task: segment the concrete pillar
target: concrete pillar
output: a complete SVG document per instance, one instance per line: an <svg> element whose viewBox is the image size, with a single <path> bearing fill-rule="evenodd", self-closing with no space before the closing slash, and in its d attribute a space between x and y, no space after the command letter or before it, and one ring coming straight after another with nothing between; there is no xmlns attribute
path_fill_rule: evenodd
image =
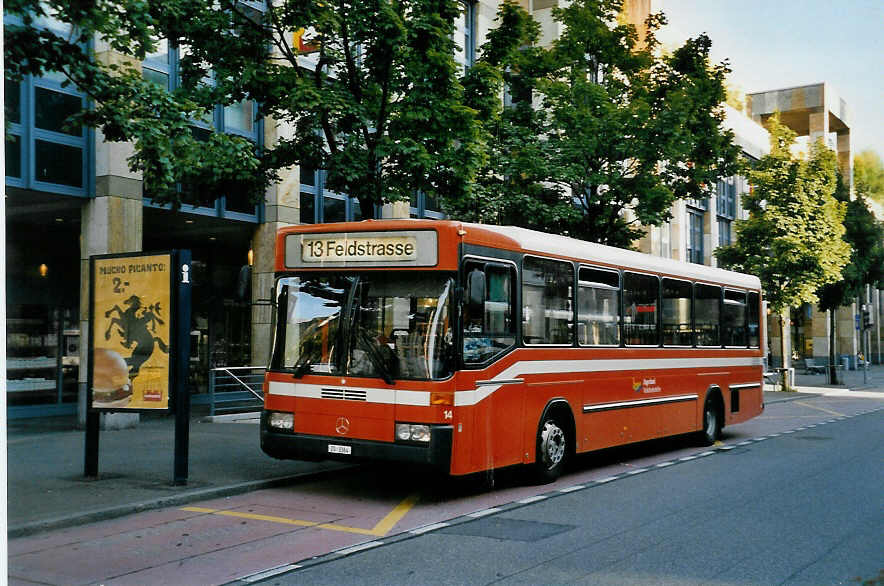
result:
<svg viewBox="0 0 884 586"><path fill-rule="evenodd" d="M410 203L407 201L396 201L398 202L387 203L382 206L381 214L381 218L386 219L406 219L410 217Z"/></svg>
<svg viewBox="0 0 884 586"><path fill-rule="evenodd" d="M276 235L279 229L300 223L300 171L297 166L280 171L280 182L270 187L265 195L264 222L257 227L252 240L251 327L251 365L267 365L270 356L272 337L272 309L271 302L273 298ZM289 125L267 119L265 123L265 144L275 144L282 137L292 138L293 132Z"/></svg>
<svg viewBox="0 0 884 586"><path fill-rule="evenodd" d="M128 181L126 177L104 175L96 178L96 197L87 201L81 212L81 233L80 332L81 336L78 405L78 423L85 426L87 401L87 384L89 349L88 340L91 325L89 321L89 290L90 286L89 257L96 254L138 252L142 250L143 206L141 198L141 181ZM101 416L102 429L116 429L135 426L140 419L137 413L108 413ZM115 190L114 194L106 193L102 185ZM101 142L102 148L95 149L100 152L108 146Z"/></svg>
<svg viewBox="0 0 884 586"><path fill-rule="evenodd" d="M837 134L837 157L839 169L849 189L853 192L853 178L852 174L853 166L853 154L851 149L850 134L848 129Z"/></svg>
<svg viewBox="0 0 884 586"><path fill-rule="evenodd" d="M812 356L818 364L825 364L828 362L829 350L829 332L830 328L829 319L829 311L821 312L814 306L811 321L808 330L812 337L813 351Z"/></svg>
<svg viewBox="0 0 884 586"><path fill-rule="evenodd" d="M670 258L684 262L687 260L687 235L688 231L687 220L686 204L684 200L677 200L674 204L672 209L673 219L671 220L670 243Z"/></svg>
<svg viewBox="0 0 884 586"><path fill-rule="evenodd" d="M859 350L858 338L855 323L855 315L857 311L857 305L854 303L844 307L838 308L836 315L836 357L840 362L840 356L845 355L849 356L851 361L850 365L855 368L855 357Z"/></svg>
<svg viewBox="0 0 884 586"><path fill-rule="evenodd" d="M717 217L717 198L711 195L708 199L708 208L703 219L703 264L710 266L717 266L717 261L713 253L718 246L719 236Z"/></svg>
<svg viewBox="0 0 884 586"><path fill-rule="evenodd" d="M825 145L829 133L828 114L823 107L821 111L809 113L809 139L811 143L815 142L818 138L823 140Z"/></svg>

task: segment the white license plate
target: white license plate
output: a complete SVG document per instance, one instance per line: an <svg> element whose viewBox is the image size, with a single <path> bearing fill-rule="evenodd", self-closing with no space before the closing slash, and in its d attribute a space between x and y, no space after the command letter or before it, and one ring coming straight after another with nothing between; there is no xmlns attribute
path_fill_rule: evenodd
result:
<svg viewBox="0 0 884 586"><path fill-rule="evenodd" d="M346 455L350 455L352 451L351 446L328 444L328 453L342 454Z"/></svg>

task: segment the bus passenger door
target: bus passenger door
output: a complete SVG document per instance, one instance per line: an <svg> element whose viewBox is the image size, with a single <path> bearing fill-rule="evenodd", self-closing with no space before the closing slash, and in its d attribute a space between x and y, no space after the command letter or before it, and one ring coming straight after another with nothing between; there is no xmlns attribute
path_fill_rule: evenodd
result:
<svg viewBox="0 0 884 586"><path fill-rule="evenodd" d="M519 381L504 380L492 374L502 371L496 365L516 344L515 300L516 286L516 269L515 264L468 258L464 264L465 291L463 313L463 360L466 368L480 370L477 377L476 429L478 440L474 464L482 468L500 467L521 462L521 434L524 403L524 385Z"/></svg>

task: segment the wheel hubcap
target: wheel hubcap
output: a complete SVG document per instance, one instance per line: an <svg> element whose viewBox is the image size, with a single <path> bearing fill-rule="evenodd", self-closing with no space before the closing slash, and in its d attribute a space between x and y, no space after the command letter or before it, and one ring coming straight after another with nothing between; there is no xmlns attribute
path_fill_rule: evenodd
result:
<svg viewBox="0 0 884 586"><path fill-rule="evenodd" d="M554 423L547 421L544 426L541 436L541 451L543 462L547 469L551 469L561 462L565 453L565 436L563 430Z"/></svg>

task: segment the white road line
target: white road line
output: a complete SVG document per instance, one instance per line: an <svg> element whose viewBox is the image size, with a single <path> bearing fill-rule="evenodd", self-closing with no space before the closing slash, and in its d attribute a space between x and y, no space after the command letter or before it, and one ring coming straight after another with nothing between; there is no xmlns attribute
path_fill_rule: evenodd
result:
<svg viewBox="0 0 884 586"><path fill-rule="evenodd" d="M347 555L361 551L373 548L384 544L382 541L371 541L355 546L345 549L332 552L333 554L341 556Z"/></svg>
<svg viewBox="0 0 884 586"><path fill-rule="evenodd" d="M449 526L450 524L446 522L437 523L414 529L409 531L410 534L419 535L431 531Z"/></svg>
<svg viewBox="0 0 884 586"><path fill-rule="evenodd" d="M482 510L467 514L465 516L473 518L477 518L496 513L500 511L500 508L490 508L488 509Z"/></svg>
<svg viewBox="0 0 884 586"><path fill-rule="evenodd" d="M544 495L538 495L530 497L516 501L521 504L528 504L539 501L547 499L548 497Z"/></svg>
<svg viewBox="0 0 884 586"><path fill-rule="evenodd" d="M248 583L255 583L276 575L296 569L300 568L302 566L295 564L289 564L273 568L251 575L240 578L237 580Z"/></svg>

